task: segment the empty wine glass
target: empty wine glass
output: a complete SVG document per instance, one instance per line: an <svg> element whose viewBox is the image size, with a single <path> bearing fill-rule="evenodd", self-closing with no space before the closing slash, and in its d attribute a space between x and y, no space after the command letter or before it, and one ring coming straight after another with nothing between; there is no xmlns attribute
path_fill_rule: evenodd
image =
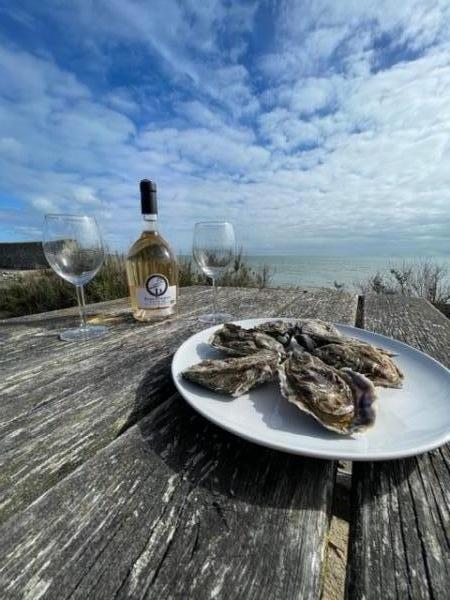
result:
<svg viewBox="0 0 450 600"><path fill-rule="evenodd" d="M194 231L193 250L194 259L205 274L212 279L213 289L213 312L208 314L200 315L199 320L203 322L213 324L222 322L232 319L231 315L226 313L217 311L217 292L216 279L228 266L232 261L235 251L235 238L233 226L229 222L209 221L196 223Z"/></svg>
<svg viewBox="0 0 450 600"><path fill-rule="evenodd" d="M75 285L81 322L78 328L69 329L60 333L60 339L67 341L76 341L90 339L104 334L107 330L106 326L88 325L85 319L85 306L84 285L92 279L100 268L104 260L104 251L100 232L94 217L83 215L55 214L45 215L45 221L43 239L43 248L47 261L55 272L64 279Z"/></svg>

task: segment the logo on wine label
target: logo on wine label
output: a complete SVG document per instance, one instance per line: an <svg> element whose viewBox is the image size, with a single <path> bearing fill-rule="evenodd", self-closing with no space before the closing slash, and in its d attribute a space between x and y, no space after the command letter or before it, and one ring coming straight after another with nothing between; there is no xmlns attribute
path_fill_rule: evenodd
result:
<svg viewBox="0 0 450 600"><path fill-rule="evenodd" d="M154 297L157 298L164 295L168 289L169 283L167 279L164 275L160 274L156 274L150 276L146 281L145 286L149 294Z"/></svg>

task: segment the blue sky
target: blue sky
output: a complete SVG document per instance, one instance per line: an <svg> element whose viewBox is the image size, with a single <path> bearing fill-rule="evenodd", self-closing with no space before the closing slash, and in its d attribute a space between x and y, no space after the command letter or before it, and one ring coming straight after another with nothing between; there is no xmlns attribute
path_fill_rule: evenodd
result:
<svg viewBox="0 0 450 600"><path fill-rule="evenodd" d="M273 254L413 255L450 254L450 2L446 0L355 0L273 1L73 0L69 1L0 0L0 240L39 239L42 217L46 212L83 212L96 213L109 246L125 249L140 232L138 181L147 176L158 183L161 227L178 252L189 249L194 221L206 218L226 218L235 224L239 240L248 253Z"/></svg>

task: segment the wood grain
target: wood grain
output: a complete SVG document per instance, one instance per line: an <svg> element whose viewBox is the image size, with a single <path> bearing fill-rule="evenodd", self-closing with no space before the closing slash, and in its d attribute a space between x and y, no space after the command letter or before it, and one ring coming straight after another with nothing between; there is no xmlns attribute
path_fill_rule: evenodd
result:
<svg viewBox="0 0 450 600"><path fill-rule="evenodd" d="M9 412L7 440L10 460L16 461L4 493L8 494L10 510L0 532L0 590L9 598L239 598L260 598L263 592L274 598L316 598L320 595L322 566L330 513L335 467L331 462L308 460L263 449L223 432L193 412L177 395L167 374L172 353L182 340L201 328L191 313L170 324L132 328L121 324L111 334L109 351L95 352L95 348L73 349L79 355L74 365L57 363L58 377L47 381L46 396L37 403L30 399L34 391L23 379L16 390L24 390L17 417ZM352 324L356 311L356 298L332 291L264 290L230 290L228 307L237 316L315 316ZM20 454L30 442L30 431L42 438L31 453L20 464ZM198 291L202 311L209 300ZM63 467L52 480L52 468L55 464ZM77 418L70 421L71 405Z"/></svg>
<svg viewBox="0 0 450 600"><path fill-rule="evenodd" d="M448 598L450 586L450 450L449 445L423 455L405 460L379 463L355 463L353 469L352 494L353 500L349 552L350 558L347 580L347 597L357 599L402 598L433 599ZM399 339L428 353L450 367L450 321L424 300L396 296L377 296L366 296L364 310L364 328Z"/></svg>
<svg viewBox="0 0 450 600"><path fill-rule="evenodd" d="M183 340L205 326L196 319L199 314L211 309L211 288L184 288L181 293L178 316L158 324L140 324L133 321L126 301L116 301L90 307L89 311L94 318L109 322L111 331L103 338L81 343L60 342L56 334L60 329L76 323L76 310L72 309L4 321L1 325L4 338L0 360L0 510L0 522L32 501L122 432L164 398L169 381L168 368L173 353ZM294 315L331 317L333 310L338 320L351 323L354 318L355 298L327 290L265 290L227 288L221 291L221 301L226 301L227 309L240 318L255 316ZM148 394L138 407L135 403L135 394L143 375L151 367L153 378L147 382Z"/></svg>

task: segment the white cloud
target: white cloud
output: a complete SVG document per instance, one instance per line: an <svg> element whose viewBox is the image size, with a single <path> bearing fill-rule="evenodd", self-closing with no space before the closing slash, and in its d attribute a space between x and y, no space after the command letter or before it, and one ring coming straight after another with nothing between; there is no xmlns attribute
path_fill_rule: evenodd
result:
<svg viewBox="0 0 450 600"><path fill-rule="evenodd" d="M87 41L95 48L103 46L108 47L112 40L143 48L149 53L149 60L157 56L170 76L176 78L180 84L191 86L228 107L238 110L236 102L244 112L257 108L245 67L235 62L246 45L243 36L251 30L257 3L251 2L245 5L218 0L200 3L195 1L155 0L144 2L137 0L99 0L95 2L74 1L51 6L44 3L36 9L71 32L79 44ZM226 29L238 38L237 50L224 53L219 43L220 33ZM226 58L231 59L232 64L227 64ZM97 50L96 58L102 53Z"/></svg>
<svg viewBox="0 0 450 600"><path fill-rule="evenodd" d="M43 214L54 213L58 212L58 206L55 202L45 197L40 196L31 198L31 203L34 208Z"/></svg>
<svg viewBox="0 0 450 600"><path fill-rule="evenodd" d="M62 23L70 13L72 35L97 36L97 44L133 44L137 38L151 67L157 54L165 66L169 85L157 100L164 109L150 115L139 98L142 91L118 85L99 91L53 59L4 46L0 48L0 191L29 204L27 232L35 231L43 213L68 210L93 211L99 216L110 244L125 247L139 230L138 180L145 175L158 182L162 225L177 249L188 249L194 220L207 216L225 216L235 223L248 251L313 251L372 252L378 248L390 252L447 251L450 226L450 85L450 36L447 3L438 2L375 3L371 2L315 2L298 14L295 1L279 12L265 59L247 54L245 34L251 31L256 9L230 8L218 1L199 11L196 4L159 3L159 13L145 3L112 1L95 4L77 2L54 10ZM388 57L381 67L375 40L394 32L406 51ZM230 23L236 36L236 52L221 49L220 34ZM191 29L186 30L183 11L190 11ZM93 18L100 7L104 11L101 22ZM10 222L20 223L9 213Z"/></svg>

